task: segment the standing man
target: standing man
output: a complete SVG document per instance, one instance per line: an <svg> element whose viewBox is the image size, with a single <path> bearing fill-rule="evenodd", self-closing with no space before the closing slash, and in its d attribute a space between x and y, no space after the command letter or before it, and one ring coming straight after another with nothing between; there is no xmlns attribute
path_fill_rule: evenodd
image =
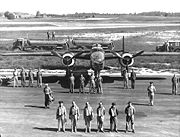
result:
<svg viewBox="0 0 180 137"><path fill-rule="evenodd" d="M135 133L134 126L134 120L135 108L133 107L131 102L128 102L128 104L126 108L125 107L126 121L126 131L124 132L127 132L128 131L129 123L131 123L131 128L133 133Z"/></svg>
<svg viewBox="0 0 180 137"><path fill-rule="evenodd" d="M80 116L79 112L79 108L73 100L72 105L69 112L69 118L71 121L71 132L77 132L77 122L79 118L79 114Z"/></svg>
<svg viewBox="0 0 180 137"><path fill-rule="evenodd" d="M26 87L26 73L23 67L22 66L21 74L20 72L21 78L21 85L22 87Z"/></svg>
<svg viewBox="0 0 180 137"><path fill-rule="evenodd" d="M75 82L74 84L75 80L75 76L74 78L73 73L71 73L71 75L69 79L70 81L70 91L68 92L73 93L74 93L74 86Z"/></svg>
<svg viewBox="0 0 180 137"><path fill-rule="evenodd" d="M14 84L13 82L13 87L17 87L16 86L18 87L18 82L19 84L18 79L18 71L15 67L13 74L13 78Z"/></svg>
<svg viewBox="0 0 180 137"><path fill-rule="evenodd" d="M153 82L150 82L150 84L147 89L148 90L148 94L149 100L150 101L149 105L153 106L154 102L154 95L156 91L156 89L154 85L153 86Z"/></svg>
<svg viewBox="0 0 180 137"><path fill-rule="evenodd" d="M103 80L101 76L99 75L97 78L97 93L103 94L101 93L103 93L102 82Z"/></svg>
<svg viewBox="0 0 180 137"><path fill-rule="evenodd" d="M60 132L60 125L61 123L62 131L65 132L65 124L67 120L66 117L66 109L64 105L63 106L63 101L59 101L59 105L57 109L56 116L57 121L58 119L58 128L57 132Z"/></svg>
<svg viewBox="0 0 180 137"><path fill-rule="evenodd" d="M50 87L49 88L48 84L45 84L44 92L45 96L45 110L47 107L48 109L51 101L51 97L50 97L52 93L52 91Z"/></svg>
<svg viewBox="0 0 180 137"><path fill-rule="evenodd" d="M105 109L102 102L100 102L98 107L97 110L97 122L98 132L104 132L103 126L105 114Z"/></svg>
<svg viewBox="0 0 180 137"><path fill-rule="evenodd" d="M80 84L79 93L84 93L85 80L84 76L82 75L84 74L81 74L80 79Z"/></svg>
<svg viewBox="0 0 180 137"><path fill-rule="evenodd" d="M37 75L37 87L42 87L42 73L40 69L41 68L38 68Z"/></svg>
<svg viewBox="0 0 180 137"><path fill-rule="evenodd" d="M114 103L112 103L112 105L110 109L109 108L110 122L110 131L112 132L114 130L115 132L119 132L117 130L117 121L118 111L116 107L116 104ZM113 127L114 127L115 128L113 128Z"/></svg>
<svg viewBox="0 0 180 137"><path fill-rule="evenodd" d="M93 72L90 77L89 87L90 85L89 89L89 93L91 93L93 89L93 93L95 93L95 77Z"/></svg>
<svg viewBox="0 0 180 137"><path fill-rule="evenodd" d="M55 32L53 30L52 35L52 39L55 40Z"/></svg>
<svg viewBox="0 0 180 137"><path fill-rule="evenodd" d="M90 134L91 130L91 122L93 118L94 114L93 115L93 110L89 103L90 102L86 102L83 115L84 116L85 124L86 128L85 129L86 134L88 131Z"/></svg>
<svg viewBox="0 0 180 137"><path fill-rule="evenodd" d="M176 95L177 93L177 86L178 80L175 74L174 74L171 81L172 81L172 95Z"/></svg>
<svg viewBox="0 0 180 137"><path fill-rule="evenodd" d="M50 38L50 33L51 32L47 31L47 35L48 41Z"/></svg>
<svg viewBox="0 0 180 137"><path fill-rule="evenodd" d="M136 74L132 68L131 76L130 74L131 84L131 88L134 89L135 87Z"/></svg>
<svg viewBox="0 0 180 137"><path fill-rule="evenodd" d="M28 73L29 81L29 88L30 86L33 87L34 75L31 68L30 69Z"/></svg>
<svg viewBox="0 0 180 137"><path fill-rule="evenodd" d="M128 73L126 69L124 69L123 74L124 86L124 88L128 89Z"/></svg>

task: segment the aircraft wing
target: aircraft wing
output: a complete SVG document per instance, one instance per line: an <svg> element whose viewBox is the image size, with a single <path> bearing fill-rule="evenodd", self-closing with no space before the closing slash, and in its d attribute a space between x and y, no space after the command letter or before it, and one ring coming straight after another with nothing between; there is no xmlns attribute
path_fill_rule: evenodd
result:
<svg viewBox="0 0 180 137"><path fill-rule="evenodd" d="M139 56L180 56L180 52L144 52Z"/></svg>

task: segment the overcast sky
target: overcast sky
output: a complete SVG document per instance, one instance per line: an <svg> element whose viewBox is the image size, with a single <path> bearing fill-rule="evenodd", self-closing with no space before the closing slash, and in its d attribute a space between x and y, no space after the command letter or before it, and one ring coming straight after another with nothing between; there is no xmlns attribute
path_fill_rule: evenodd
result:
<svg viewBox="0 0 180 137"><path fill-rule="evenodd" d="M25 12L35 14L38 10L42 13L66 14L70 13L81 12L86 12L107 13L135 13L151 11L155 11L174 12L180 12L180 0L1 0L0 7L0 12L10 11L11 12Z"/></svg>

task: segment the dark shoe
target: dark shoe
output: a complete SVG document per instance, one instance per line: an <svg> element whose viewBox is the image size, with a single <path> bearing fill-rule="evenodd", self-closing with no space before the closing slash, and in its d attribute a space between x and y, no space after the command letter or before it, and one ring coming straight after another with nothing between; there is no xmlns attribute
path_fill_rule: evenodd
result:
<svg viewBox="0 0 180 137"><path fill-rule="evenodd" d="M133 133L135 133L134 129L132 132Z"/></svg>

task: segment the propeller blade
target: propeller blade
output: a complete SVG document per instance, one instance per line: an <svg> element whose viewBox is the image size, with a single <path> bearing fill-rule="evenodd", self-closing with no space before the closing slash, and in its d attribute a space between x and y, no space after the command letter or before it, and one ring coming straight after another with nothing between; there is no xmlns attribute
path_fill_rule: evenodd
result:
<svg viewBox="0 0 180 137"><path fill-rule="evenodd" d="M120 59L122 59L121 55L118 53L114 51L111 51L112 55L113 54Z"/></svg>
<svg viewBox="0 0 180 137"><path fill-rule="evenodd" d="M63 57L55 51L51 51L51 52L53 55L58 57L62 59Z"/></svg>
<svg viewBox="0 0 180 137"><path fill-rule="evenodd" d="M72 59L77 57L84 53L84 51L81 51L76 54L71 58L66 61L68 61L72 60Z"/></svg>
<svg viewBox="0 0 180 137"><path fill-rule="evenodd" d="M122 51L124 54L125 50L124 39L124 37L123 35L122 42Z"/></svg>
<svg viewBox="0 0 180 137"><path fill-rule="evenodd" d="M134 54L132 58L134 58L141 55L144 51L143 50L139 52L135 54Z"/></svg>
<svg viewBox="0 0 180 137"><path fill-rule="evenodd" d="M70 59L75 58L79 56L85 52L83 51L81 51L79 52L72 57L72 58Z"/></svg>

